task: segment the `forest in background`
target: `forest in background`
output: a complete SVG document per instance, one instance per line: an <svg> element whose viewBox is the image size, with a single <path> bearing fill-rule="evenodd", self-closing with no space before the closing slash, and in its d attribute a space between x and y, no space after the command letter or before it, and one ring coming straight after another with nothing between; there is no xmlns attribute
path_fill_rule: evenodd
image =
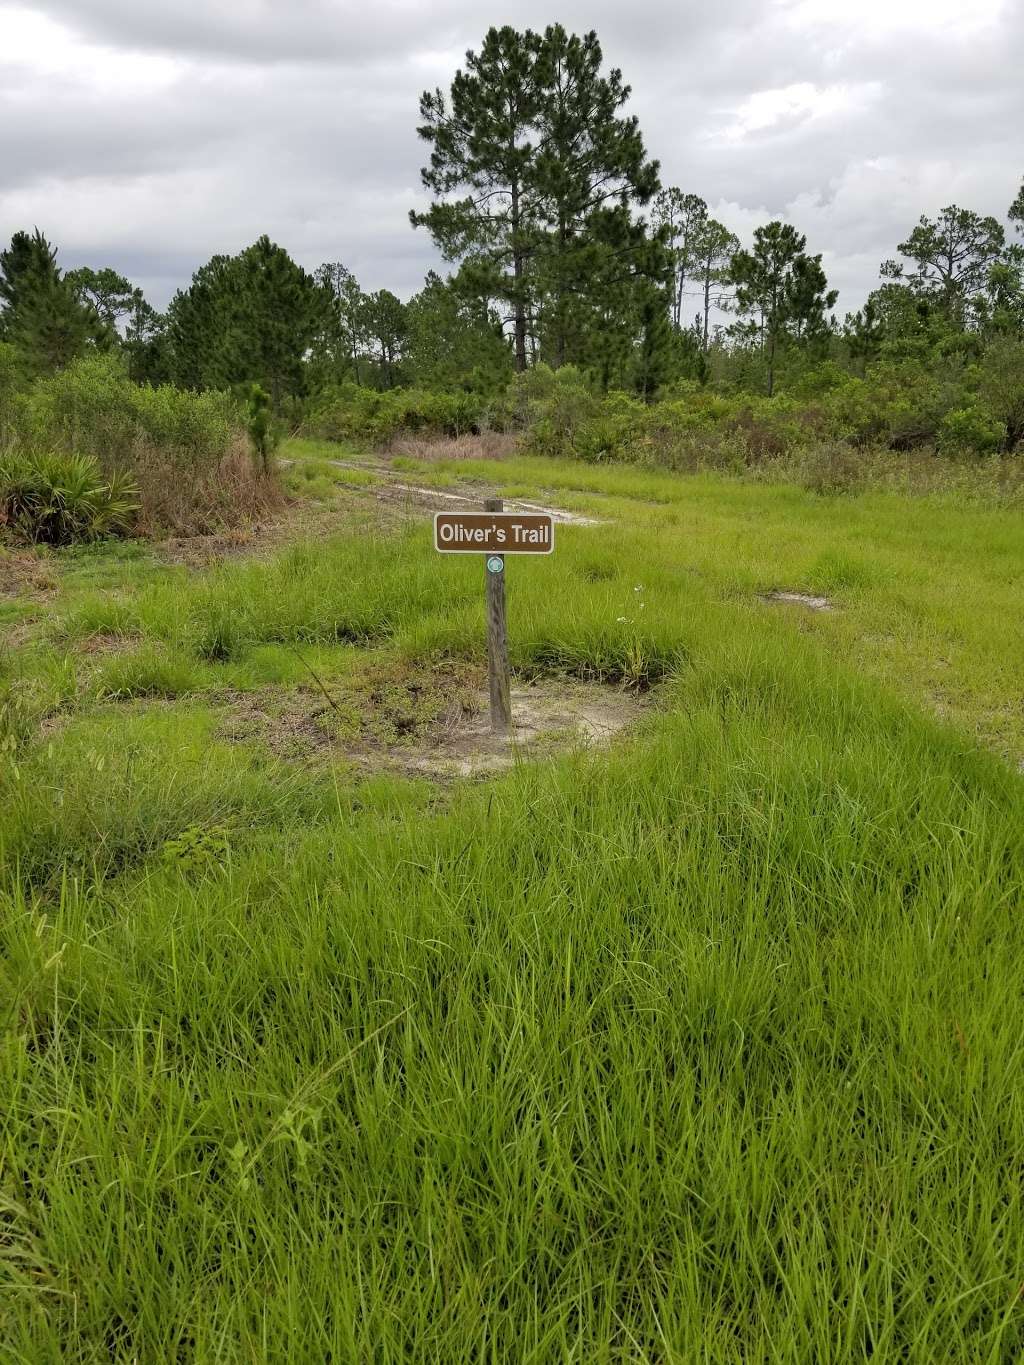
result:
<svg viewBox="0 0 1024 1365"><path fill-rule="evenodd" d="M17 231L0 257L0 470L8 524L24 523L25 486L44 499L53 479L39 476L39 461L73 456L121 486L121 503L142 505L148 525L185 524L256 511L273 495L269 455L283 431L381 443L407 432L453 437L493 429L520 432L526 447L540 453L658 463L670 468L786 469L831 492L898 470L886 454L963 457L1011 455L1024 436L1024 183L1001 221L954 204L909 226L863 307L839 320L821 257L792 223L767 222L743 245L694 193L663 185L636 118L624 112L631 92L618 69L608 69L595 33L576 37L555 24L542 33L492 28L450 85L421 96L419 133L430 154L421 174L431 206L410 216L452 267L445 277L433 271L407 303L386 289L368 292L341 261L326 262L310 273L265 235L235 255L215 254L161 312L113 268L61 270L55 245L38 229ZM1002 468L996 483L1017 490L1016 469ZM912 466L930 487L936 473L916 457ZM187 497L168 466L192 473Z"/></svg>

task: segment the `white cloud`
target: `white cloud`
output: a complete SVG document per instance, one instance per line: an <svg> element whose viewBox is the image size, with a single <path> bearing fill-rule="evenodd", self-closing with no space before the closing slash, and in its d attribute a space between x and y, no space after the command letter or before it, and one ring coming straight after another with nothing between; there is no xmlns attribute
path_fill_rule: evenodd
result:
<svg viewBox="0 0 1024 1365"><path fill-rule="evenodd" d="M781 126L791 127L808 121L850 116L866 108L881 92L880 82L872 81L857 85L839 84L821 87L807 81L794 83L780 89L755 91L734 110L723 127L707 134L712 140L735 144L756 133Z"/></svg>
<svg viewBox="0 0 1024 1365"><path fill-rule="evenodd" d="M155 0L129 5L122 0L0 0L0 238L37 223L60 247L65 264L115 264L163 302L215 251L236 251L266 231L310 267L325 259L343 259L369 288L389 287L406 296L438 260L427 235L409 228L408 209L423 201L418 172L426 153L415 132L421 89L448 84L467 47L478 45L486 27L511 17L495 0L290 0ZM877 267L920 217L953 200L1001 216L1023 174L1024 4L1011 0L720 0L715 7L680 6L677 0L563 0L559 16L569 28L597 28L608 64L622 67L651 154L661 160L663 180L700 193L742 238L773 216L794 222L841 289L840 311L858 306L877 278ZM551 20L550 0L519 0L513 21L538 28Z"/></svg>

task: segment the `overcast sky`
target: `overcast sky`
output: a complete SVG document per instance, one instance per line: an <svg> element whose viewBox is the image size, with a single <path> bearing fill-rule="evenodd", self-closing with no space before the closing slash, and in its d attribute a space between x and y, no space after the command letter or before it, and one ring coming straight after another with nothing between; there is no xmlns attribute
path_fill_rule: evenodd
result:
<svg viewBox="0 0 1024 1365"><path fill-rule="evenodd" d="M425 232L410 229L407 210L423 202L418 174L425 154L415 132L421 90L447 85L465 53L492 24L598 30L608 64L622 68L651 154L661 162L663 182L699 193L745 242L758 223L782 216L804 233L840 294L838 313L857 307L918 217L953 202L1004 218L1024 172L1024 0L601 0L501 5L485 0L42 0L12 5L0 0L0 239L37 224L59 246L62 265L113 265L162 306L212 253L235 253L265 231L310 269L324 260L343 260L368 290L386 287L407 298L438 259Z"/></svg>

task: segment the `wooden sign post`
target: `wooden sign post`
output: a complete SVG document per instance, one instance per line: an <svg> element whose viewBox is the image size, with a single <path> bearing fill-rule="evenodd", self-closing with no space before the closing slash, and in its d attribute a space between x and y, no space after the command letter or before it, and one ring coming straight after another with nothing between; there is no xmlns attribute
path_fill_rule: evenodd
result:
<svg viewBox="0 0 1024 1365"><path fill-rule="evenodd" d="M490 707L492 731L506 734L512 724L506 610L505 557L510 554L551 554L554 547L554 527L551 515L505 513L501 498L486 499L484 513L438 512L434 519L434 544L437 551L443 553L483 553L485 557L485 579Z"/></svg>
<svg viewBox="0 0 1024 1365"><path fill-rule="evenodd" d="M505 578L505 560L503 554L489 554L486 558L486 607L491 728L495 733L506 733L511 727L510 673L508 651ZM502 513L503 499L492 498L485 501L485 510L494 513Z"/></svg>

